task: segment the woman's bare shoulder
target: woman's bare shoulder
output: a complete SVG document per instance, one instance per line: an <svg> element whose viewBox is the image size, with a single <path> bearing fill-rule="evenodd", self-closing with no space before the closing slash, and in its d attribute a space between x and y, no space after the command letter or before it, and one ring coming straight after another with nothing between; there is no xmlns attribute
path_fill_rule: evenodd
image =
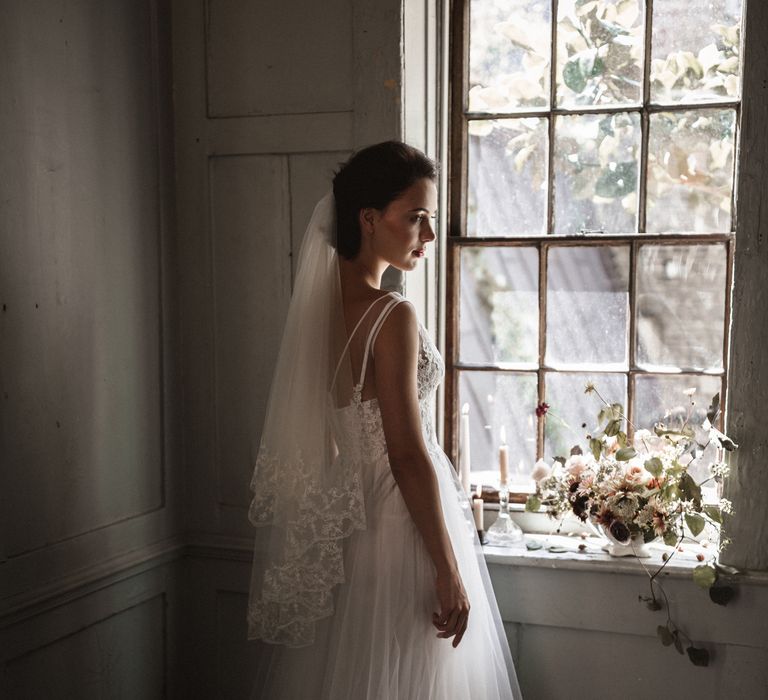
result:
<svg viewBox="0 0 768 700"><path fill-rule="evenodd" d="M418 318L413 304L400 295L400 302L394 305L381 327L376 340L376 346L381 347L389 347L393 349L400 346L405 342L414 338L418 335Z"/></svg>

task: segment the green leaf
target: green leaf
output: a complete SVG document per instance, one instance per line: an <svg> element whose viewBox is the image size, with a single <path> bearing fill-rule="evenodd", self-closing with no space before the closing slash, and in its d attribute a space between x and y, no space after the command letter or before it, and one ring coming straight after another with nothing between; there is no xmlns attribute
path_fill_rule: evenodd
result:
<svg viewBox="0 0 768 700"><path fill-rule="evenodd" d="M685 521L692 535L695 537L704 529L705 523L705 519L700 515L696 513L689 513L685 515Z"/></svg>
<svg viewBox="0 0 768 700"><path fill-rule="evenodd" d="M716 419L719 412L720 406L720 394L718 393L714 395L706 414L710 424L714 425Z"/></svg>
<svg viewBox="0 0 768 700"><path fill-rule="evenodd" d="M729 586L712 586L709 590L710 599L715 603L722 606L725 606L735 597L736 593L735 589Z"/></svg>
<svg viewBox="0 0 768 700"><path fill-rule="evenodd" d="M606 436L611 437L617 436L621 429L621 420L617 419L612 419L614 420L609 421L605 428L605 432Z"/></svg>
<svg viewBox="0 0 768 700"><path fill-rule="evenodd" d="M563 80L567 87L579 95L585 88L587 83L587 78L584 73L578 53L567 62L563 69Z"/></svg>
<svg viewBox="0 0 768 700"><path fill-rule="evenodd" d="M663 465L659 457L654 457L650 459L645 461L644 465L645 469L655 477L659 477L663 469Z"/></svg>
<svg viewBox="0 0 768 700"><path fill-rule="evenodd" d="M675 648L680 654L684 653L683 649L682 644L678 630L675 630L672 634Z"/></svg>
<svg viewBox="0 0 768 700"><path fill-rule="evenodd" d="M616 434L618 444L622 448L626 447L628 443L627 435L622 430Z"/></svg>
<svg viewBox="0 0 768 700"><path fill-rule="evenodd" d="M635 161L616 163L614 170L607 169L600 175L595 184L595 192L598 196L612 199L621 198L631 193L635 192L637 181L637 167Z"/></svg>
<svg viewBox="0 0 768 700"><path fill-rule="evenodd" d="M599 460L601 456L602 452L602 441L596 438L592 438L589 442L591 452L595 459L595 460Z"/></svg>
<svg viewBox="0 0 768 700"><path fill-rule="evenodd" d="M678 538L675 532L671 530L664 531L663 539L664 543L669 546L676 546Z"/></svg>
<svg viewBox="0 0 768 700"><path fill-rule="evenodd" d="M679 479L678 484L681 494L685 500L693 501L695 503L701 501L701 489L699 486L687 472L684 472Z"/></svg>
<svg viewBox="0 0 768 700"><path fill-rule="evenodd" d="M657 628L657 634L661 641L664 646L669 646L673 644L674 640L673 634L669 630L667 626L659 625Z"/></svg>
<svg viewBox="0 0 768 700"><path fill-rule="evenodd" d="M626 461L636 456L636 452L633 447L627 447L619 449L616 453L616 461Z"/></svg>
<svg viewBox="0 0 768 700"><path fill-rule="evenodd" d="M703 508L704 513L717 523L722 523L722 515L721 511L719 507L714 505L704 505Z"/></svg>
<svg viewBox="0 0 768 700"><path fill-rule="evenodd" d="M706 649L689 646L686 650L691 661L694 665L705 667L709 665L709 653Z"/></svg>
<svg viewBox="0 0 768 700"><path fill-rule="evenodd" d="M525 510L532 512L538 512L541 505L541 500L535 495L530 495L527 499L525 505Z"/></svg>
<svg viewBox="0 0 768 700"><path fill-rule="evenodd" d="M696 584L703 588L709 588L713 585L717 578L717 574L715 568L709 565L701 565L694 568L693 573L693 579Z"/></svg>

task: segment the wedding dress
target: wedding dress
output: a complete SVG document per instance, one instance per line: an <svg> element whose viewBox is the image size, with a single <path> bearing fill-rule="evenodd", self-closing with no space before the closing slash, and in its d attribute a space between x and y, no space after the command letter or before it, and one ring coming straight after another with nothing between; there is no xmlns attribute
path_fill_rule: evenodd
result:
<svg viewBox="0 0 768 700"><path fill-rule="evenodd" d="M333 589L333 614L316 622L314 643L298 648L259 642L253 698L268 700L492 700L521 697L511 655L472 518L471 506L450 462L436 440L432 407L436 389L444 376L444 362L424 327L419 324L418 395L424 441L435 470L445 522L471 608L466 633L456 649L449 639L438 638L431 614L440 611L435 592L435 568L391 472L377 398L361 399L373 373L373 346L384 321L398 303L410 303L398 293L390 292L373 301L350 334L343 353L349 353L351 371L361 370L350 378L351 394L349 403L333 411L332 423L340 460L361 460L366 525L345 538L343 559L344 581Z"/></svg>

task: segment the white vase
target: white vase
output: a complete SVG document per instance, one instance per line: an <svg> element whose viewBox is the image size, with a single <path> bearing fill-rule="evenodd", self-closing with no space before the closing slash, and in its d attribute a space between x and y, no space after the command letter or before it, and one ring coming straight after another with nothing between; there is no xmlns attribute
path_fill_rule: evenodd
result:
<svg viewBox="0 0 768 700"><path fill-rule="evenodd" d="M601 525L590 520L590 522L602 538L608 540L601 548L611 556L616 557L622 557L633 556L639 558L648 558L652 555L645 542L641 533L634 533L628 542L623 543L613 537L609 530Z"/></svg>

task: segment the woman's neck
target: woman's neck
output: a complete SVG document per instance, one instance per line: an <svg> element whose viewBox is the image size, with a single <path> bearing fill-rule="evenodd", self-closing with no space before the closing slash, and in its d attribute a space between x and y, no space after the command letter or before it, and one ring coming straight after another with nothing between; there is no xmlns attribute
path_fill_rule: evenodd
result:
<svg viewBox="0 0 768 700"><path fill-rule="evenodd" d="M360 255L352 261L339 257L340 278L342 293L345 299L353 299L368 296L371 290L379 290L381 286L381 278L387 266L386 262L382 260L372 261L366 261Z"/></svg>

